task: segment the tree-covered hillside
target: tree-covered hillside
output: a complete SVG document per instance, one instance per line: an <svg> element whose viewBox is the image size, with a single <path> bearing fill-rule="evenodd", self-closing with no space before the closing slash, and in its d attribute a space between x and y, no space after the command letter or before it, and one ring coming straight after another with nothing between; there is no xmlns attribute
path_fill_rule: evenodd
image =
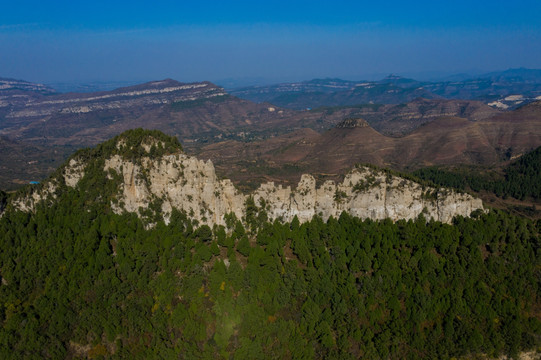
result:
<svg viewBox="0 0 541 360"><path fill-rule="evenodd" d="M4 191L0 190L0 213L2 212L5 207L7 203L8 196L7 195Z"/></svg>
<svg viewBox="0 0 541 360"><path fill-rule="evenodd" d="M462 190L470 189L476 192L482 191L482 190L493 193L500 197L513 197L517 199L523 200L528 198L536 200L541 200L541 147L529 153L524 155L504 169L504 178L494 174L488 174L480 175L476 172L463 170L453 171L446 170L434 167L425 168L415 171L413 174L424 180L429 180L436 184L441 186L452 187Z"/></svg>
<svg viewBox="0 0 541 360"><path fill-rule="evenodd" d="M541 346L541 244L539 224L498 211L474 213L474 218L456 218L452 226L419 218L415 221L364 221L346 214L324 222L318 217L301 225L296 218L290 223L268 222L264 208L249 198L244 220L228 214L225 226L198 226L185 214L173 209L169 225L157 217L150 224L131 214L116 215L111 209L115 178L103 170L103 156L114 154L137 159L143 145L153 147L144 154L178 151L178 143L163 137L151 142L147 132L137 130L117 138L124 145L109 141L94 149L81 151L75 157L88 160L84 175L75 188L59 184L52 199L36 204L34 212L21 212L9 204L0 219L0 359L53 358L96 358L149 359L156 358L259 359L263 358L426 359L511 354ZM27 190L11 196L21 196L33 190Z"/></svg>
<svg viewBox="0 0 541 360"><path fill-rule="evenodd" d="M182 151L182 147L177 138L172 136L169 136L158 130L146 130L139 128L126 131L119 135L105 142L100 144L96 148L82 149L73 156L82 155L93 158L105 158L115 155L119 155L126 159L138 159L143 156L149 156L153 158L159 157L165 154Z"/></svg>
<svg viewBox="0 0 541 360"><path fill-rule="evenodd" d="M326 223L317 218L308 223L270 224L256 210L250 221L254 230L248 230L232 216L228 228L194 228L185 215L176 212L169 225L159 223L148 231L134 215L115 215L107 207L85 204L85 195L72 190L52 206L42 206L34 215L9 211L0 220L0 322L0 357L4 359L85 357L142 358L370 358L446 358L476 354L513 354L539 345L541 333L540 250L539 229L532 222L497 212L479 215L479 219L458 218L453 226L420 219L416 222L362 221L345 214Z"/></svg>

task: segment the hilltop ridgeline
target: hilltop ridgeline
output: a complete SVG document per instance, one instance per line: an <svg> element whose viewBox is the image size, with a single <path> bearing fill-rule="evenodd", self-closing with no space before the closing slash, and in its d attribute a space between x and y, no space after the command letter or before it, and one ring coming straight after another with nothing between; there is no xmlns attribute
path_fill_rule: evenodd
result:
<svg viewBox="0 0 541 360"><path fill-rule="evenodd" d="M52 201L62 194L73 190L85 193L89 201L102 201L116 213L136 213L149 224L163 218L167 224L174 209L181 210L202 225L225 224L226 215L233 213L240 219L244 219L255 210L270 220L292 221L296 216L300 222L310 221L314 216L319 216L326 220L330 217L338 217L343 211L360 218L378 219L414 219L421 215L428 219L449 223L457 215L468 216L475 210L484 209L481 200L446 189L430 188L406 179L368 167L357 167L347 174L342 182L327 181L318 187L313 176L304 174L295 190L269 182L262 185L251 194L242 194L229 179L218 180L211 160L205 161L185 155L177 139L159 132L138 129L128 131L92 149L83 150L76 153L48 180L34 188L27 188L12 199L11 206L22 211L32 211L43 201Z"/></svg>

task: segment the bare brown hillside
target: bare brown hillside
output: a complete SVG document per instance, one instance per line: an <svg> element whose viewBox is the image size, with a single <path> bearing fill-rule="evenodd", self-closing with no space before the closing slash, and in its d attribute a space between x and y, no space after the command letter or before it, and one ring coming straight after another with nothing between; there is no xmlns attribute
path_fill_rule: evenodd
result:
<svg viewBox="0 0 541 360"><path fill-rule="evenodd" d="M300 131L268 140L249 143L244 143L233 141L205 146L198 156L212 159L221 173L240 182L247 180L252 176L265 173L267 178L280 181L295 182L303 171L319 174L321 178L338 177L357 163L369 163L399 169L412 169L431 165L476 164L495 166L534 148L541 145L541 103L533 103L515 111L499 115L493 118L475 122L456 117L447 117L439 118L420 127L408 135L398 138L384 136L376 131L363 120L357 118L354 122L348 120L321 134L310 131Z"/></svg>

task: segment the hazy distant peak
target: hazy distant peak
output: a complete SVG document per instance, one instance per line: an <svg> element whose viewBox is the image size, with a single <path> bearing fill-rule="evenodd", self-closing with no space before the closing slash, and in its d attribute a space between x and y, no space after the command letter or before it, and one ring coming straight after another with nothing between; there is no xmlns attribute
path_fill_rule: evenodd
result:
<svg viewBox="0 0 541 360"><path fill-rule="evenodd" d="M27 91L39 93L44 94L50 94L57 92L53 89L43 84L28 82L28 81L6 78L0 78L0 91Z"/></svg>
<svg viewBox="0 0 541 360"><path fill-rule="evenodd" d="M404 79L404 78L398 75L392 73L390 74L383 79L384 80L397 80Z"/></svg>
<svg viewBox="0 0 541 360"><path fill-rule="evenodd" d="M407 78L395 74L391 74L379 81L379 83L385 84L389 83L390 84L398 85L407 84L419 84L419 81L413 79Z"/></svg>
<svg viewBox="0 0 541 360"><path fill-rule="evenodd" d="M541 83L541 69L529 69L520 67L522 68L511 68L504 71L493 72L486 74L480 76L484 78L489 78L492 80L503 81L518 82L522 82Z"/></svg>

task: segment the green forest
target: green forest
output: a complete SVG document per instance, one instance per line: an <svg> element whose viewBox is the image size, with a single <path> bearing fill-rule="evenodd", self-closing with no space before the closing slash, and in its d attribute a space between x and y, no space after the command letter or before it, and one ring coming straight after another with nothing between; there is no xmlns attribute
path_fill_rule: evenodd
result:
<svg viewBox="0 0 541 360"><path fill-rule="evenodd" d="M521 350L539 347L541 334L540 270L541 264L539 224L495 211L477 215L476 219L457 218L452 226L420 219L406 222L360 220L346 215L325 222L317 218L306 224L261 222L261 216L254 216L248 230L231 215L227 227L194 227L186 216L176 211L169 226L161 222L148 231L135 215L116 215L96 205L88 207L75 190L52 206L43 206L33 215L9 211L0 220L1 262L0 311L0 357L4 359L76 357L83 347L91 358L221 358L225 359L284 358L389 358L426 359L468 356L475 354L516 354Z"/></svg>
<svg viewBox="0 0 541 360"><path fill-rule="evenodd" d="M324 221L319 216L301 225L296 218L290 223L268 222L265 210L248 197L246 217L238 220L232 213L226 217L226 226L196 226L185 213L174 210L168 225L158 217L145 222L133 214L116 215L110 207L117 179L103 172L103 157L115 153L130 158L140 156L137 148L149 135L135 130L122 148L111 146L112 141L76 154L89 162L77 188L59 187L54 201L39 203L35 212L21 212L8 205L0 220L0 359L84 358L141 359L167 358L230 359L292 358L297 359L441 359L507 355L515 356L525 350L541 349L541 223L496 210L475 212L471 218L456 217L451 225L420 218L415 221L364 221L346 214ZM162 154L174 151L181 145L164 137L151 153ZM32 192L28 187L12 197ZM7 196L0 192L0 204Z"/></svg>
<svg viewBox="0 0 541 360"><path fill-rule="evenodd" d="M502 198L512 197L521 200L528 199L541 200L541 146L535 150L521 157L503 169L503 176L493 173L486 173L480 176L479 171L475 170L462 169L452 171L434 167L430 167L417 170L413 174L423 180L428 180L437 185L448 187L452 187L461 190L471 190L475 192L486 191Z"/></svg>

